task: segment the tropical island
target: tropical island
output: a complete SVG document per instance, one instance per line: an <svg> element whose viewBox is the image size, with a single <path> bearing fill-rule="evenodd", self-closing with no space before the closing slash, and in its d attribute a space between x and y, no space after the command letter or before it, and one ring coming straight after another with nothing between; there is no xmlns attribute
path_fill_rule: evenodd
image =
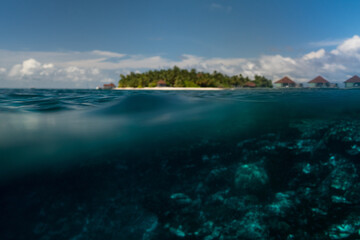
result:
<svg viewBox="0 0 360 240"><path fill-rule="evenodd" d="M263 76L255 75L253 79L240 75L229 76L216 71L212 73L203 72L199 72L195 69L188 70L186 69L181 69L176 66L170 69L156 70L152 70L142 73L136 73L132 72L127 75L120 74L120 79L118 84L118 88L190 88L194 89L197 88L209 88L213 89L220 88L252 88L256 87L267 88L272 88L272 81Z"/></svg>

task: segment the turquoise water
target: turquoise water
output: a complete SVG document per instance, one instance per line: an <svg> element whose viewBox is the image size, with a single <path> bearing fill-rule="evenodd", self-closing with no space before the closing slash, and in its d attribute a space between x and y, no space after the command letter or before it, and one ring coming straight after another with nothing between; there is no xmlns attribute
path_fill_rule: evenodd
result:
<svg viewBox="0 0 360 240"><path fill-rule="evenodd" d="M232 239L358 239L360 226L359 206L360 202L359 166L360 146L360 90L288 90L180 91L127 91L0 89L0 239Z"/></svg>

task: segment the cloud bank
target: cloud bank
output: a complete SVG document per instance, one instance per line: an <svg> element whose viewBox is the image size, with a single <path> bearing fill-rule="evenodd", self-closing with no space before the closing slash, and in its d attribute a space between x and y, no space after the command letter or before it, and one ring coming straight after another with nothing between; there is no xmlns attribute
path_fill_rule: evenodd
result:
<svg viewBox="0 0 360 240"><path fill-rule="evenodd" d="M177 61L160 56L129 55L120 53L96 50L88 52L20 52L0 50L0 87L77 87L81 88L94 87L105 82L117 82L120 73L126 74L131 71L140 72L152 69L170 68L176 65L181 68L195 68L200 71L212 72L217 71L230 75L241 74L251 77L256 74L263 75L271 79L276 80L286 75L300 82L305 82L321 74L330 81L341 83L354 74L360 74L360 37L356 35L351 38L346 39L337 45L331 50L321 48L298 57L294 58L281 55L263 55L256 59L236 58L207 58L184 53Z"/></svg>

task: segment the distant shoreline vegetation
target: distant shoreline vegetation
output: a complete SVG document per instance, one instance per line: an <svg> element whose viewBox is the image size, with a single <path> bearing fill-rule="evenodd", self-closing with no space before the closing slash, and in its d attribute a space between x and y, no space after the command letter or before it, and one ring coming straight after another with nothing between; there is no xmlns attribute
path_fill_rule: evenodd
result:
<svg viewBox="0 0 360 240"><path fill-rule="evenodd" d="M240 75L229 76L215 71L213 73L199 72L195 69L188 70L186 69L181 69L176 66L171 69L157 70L152 70L142 73L137 73L131 72L130 74L126 75L121 74L118 86L120 88L130 87L133 88L156 87L192 87L190 88L203 87L228 88L245 87L254 88L252 87L273 88L272 81L262 76L255 75L254 79Z"/></svg>

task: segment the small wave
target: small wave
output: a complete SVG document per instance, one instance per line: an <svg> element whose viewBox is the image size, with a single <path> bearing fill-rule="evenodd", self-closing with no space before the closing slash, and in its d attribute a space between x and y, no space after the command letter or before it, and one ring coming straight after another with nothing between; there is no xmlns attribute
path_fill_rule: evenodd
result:
<svg viewBox="0 0 360 240"><path fill-rule="evenodd" d="M181 108L189 102L185 98L168 95L163 96L157 95L139 94L137 95L132 95L126 96L116 103L97 112L102 114L109 115L117 115L138 114L142 114L147 112L151 112L153 113L161 111L173 111Z"/></svg>

